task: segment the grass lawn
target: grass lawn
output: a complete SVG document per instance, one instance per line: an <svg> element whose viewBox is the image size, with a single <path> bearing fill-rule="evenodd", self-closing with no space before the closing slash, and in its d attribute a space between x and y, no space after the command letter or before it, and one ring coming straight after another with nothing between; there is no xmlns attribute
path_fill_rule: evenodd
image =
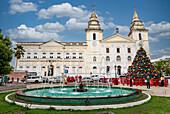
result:
<svg viewBox="0 0 170 114"><path fill-rule="evenodd" d="M23 113L34 114L39 114L37 113L43 114L47 114L45 113L52 114L71 114L75 114L73 113L80 114L96 114L96 112L112 111L113 112L116 114L122 114L126 113L127 114L138 113L142 113L162 114L166 113L169 114L170 112L170 97L164 97L152 96L152 99L148 102L138 106L126 108L118 109L104 109L88 111L80 111L62 110L56 110L52 108L48 109L30 109L15 105L16 104L6 102L5 100L5 96L8 94L12 93L13 92L8 92L6 93L1 93L0 96L0 113L4 114L5 113L16 113L16 112L20 114L20 113L25 114Z"/></svg>

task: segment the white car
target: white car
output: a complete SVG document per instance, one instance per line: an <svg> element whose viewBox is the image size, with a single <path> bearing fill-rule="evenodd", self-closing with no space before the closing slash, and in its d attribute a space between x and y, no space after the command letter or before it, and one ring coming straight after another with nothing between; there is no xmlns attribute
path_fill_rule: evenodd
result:
<svg viewBox="0 0 170 114"><path fill-rule="evenodd" d="M88 82L92 79L89 77L84 77L82 80L82 82Z"/></svg>
<svg viewBox="0 0 170 114"><path fill-rule="evenodd" d="M27 79L27 83L38 83L43 82L42 76L29 76Z"/></svg>
<svg viewBox="0 0 170 114"><path fill-rule="evenodd" d="M50 77L48 81L50 83L57 83L57 77Z"/></svg>
<svg viewBox="0 0 170 114"><path fill-rule="evenodd" d="M97 75L93 75L92 77L91 75L91 79L90 82L99 81L99 76Z"/></svg>
<svg viewBox="0 0 170 114"><path fill-rule="evenodd" d="M61 76L57 76L56 82L58 83L62 82L61 83L63 82L63 77Z"/></svg>

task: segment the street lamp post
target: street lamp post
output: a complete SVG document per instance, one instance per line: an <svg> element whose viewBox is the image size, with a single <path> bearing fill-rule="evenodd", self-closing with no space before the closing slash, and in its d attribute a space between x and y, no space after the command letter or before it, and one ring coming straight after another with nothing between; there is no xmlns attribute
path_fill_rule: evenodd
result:
<svg viewBox="0 0 170 114"><path fill-rule="evenodd" d="M63 71L62 75L63 79L63 85L65 82L65 78L64 74L65 70L64 59L64 53L65 47L63 47Z"/></svg>
<svg viewBox="0 0 170 114"><path fill-rule="evenodd" d="M114 68L115 66L115 78L117 78L116 72L116 68L117 66L115 64Z"/></svg>

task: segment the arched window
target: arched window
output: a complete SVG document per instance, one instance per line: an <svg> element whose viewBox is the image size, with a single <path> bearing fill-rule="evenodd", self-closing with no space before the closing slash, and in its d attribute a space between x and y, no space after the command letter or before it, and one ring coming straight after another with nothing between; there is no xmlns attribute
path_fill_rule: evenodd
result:
<svg viewBox="0 0 170 114"><path fill-rule="evenodd" d="M110 66L107 66L106 69L106 73L109 73L110 71Z"/></svg>
<svg viewBox="0 0 170 114"><path fill-rule="evenodd" d="M18 67L21 68L23 68L23 66Z"/></svg>
<svg viewBox="0 0 170 114"><path fill-rule="evenodd" d="M119 65L117 70L119 71L117 71L118 75L121 75L121 65L120 67Z"/></svg>
<svg viewBox="0 0 170 114"><path fill-rule="evenodd" d="M37 53L34 53L34 55L37 55Z"/></svg>
<svg viewBox="0 0 170 114"><path fill-rule="evenodd" d="M45 51L43 54L44 55L46 55Z"/></svg>
<svg viewBox="0 0 170 114"><path fill-rule="evenodd" d="M97 69L96 65L95 67L94 65L93 69Z"/></svg>
<svg viewBox="0 0 170 114"><path fill-rule="evenodd" d="M116 59L119 63L121 61L121 57L119 56L117 56Z"/></svg>
<svg viewBox="0 0 170 114"><path fill-rule="evenodd" d="M129 63L131 60L131 56L127 56L129 57L127 58Z"/></svg>
<svg viewBox="0 0 170 114"><path fill-rule="evenodd" d="M82 73L82 67L79 67L79 72Z"/></svg>
<svg viewBox="0 0 170 114"><path fill-rule="evenodd" d="M26 66L26 68L31 68L28 66Z"/></svg>
<svg viewBox="0 0 170 114"><path fill-rule="evenodd" d="M33 66L34 70L36 67L37 66Z"/></svg>
<svg viewBox="0 0 170 114"><path fill-rule="evenodd" d="M53 53L50 53L50 55L53 55Z"/></svg>
<svg viewBox="0 0 170 114"><path fill-rule="evenodd" d="M94 61L96 61L96 57L94 55L93 60Z"/></svg>
<svg viewBox="0 0 170 114"><path fill-rule="evenodd" d="M141 33L139 33L139 40L142 40Z"/></svg>
<svg viewBox="0 0 170 114"><path fill-rule="evenodd" d="M106 58L106 61L110 61L110 57L108 55Z"/></svg>
<svg viewBox="0 0 170 114"><path fill-rule="evenodd" d="M93 73L97 73L97 67L95 65L93 68Z"/></svg>
<svg viewBox="0 0 170 114"><path fill-rule="evenodd" d="M97 34L93 33L93 40L96 40L96 35Z"/></svg>

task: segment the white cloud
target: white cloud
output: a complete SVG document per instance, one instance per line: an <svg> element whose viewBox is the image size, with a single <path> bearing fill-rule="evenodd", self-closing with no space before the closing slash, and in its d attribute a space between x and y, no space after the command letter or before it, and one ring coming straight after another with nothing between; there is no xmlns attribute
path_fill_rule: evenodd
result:
<svg viewBox="0 0 170 114"><path fill-rule="evenodd" d="M106 29L115 28L116 27L114 23L112 22L107 22L106 24L103 22L101 22L101 27L102 29Z"/></svg>
<svg viewBox="0 0 170 114"><path fill-rule="evenodd" d="M65 27L59 23L58 22L54 23L48 23L47 21L47 23L43 25L39 25L35 27L35 30L41 32L49 32L50 33L61 32L65 30Z"/></svg>
<svg viewBox="0 0 170 114"><path fill-rule="evenodd" d="M149 22L144 23L145 27L148 27L152 25L153 24L155 23L153 21L149 21Z"/></svg>
<svg viewBox="0 0 170 114"><path fill-rule="evenodd" d="M156 24L152 21L148 21L150 22L145 23L146 27L149 31L148 33L150 34L148 35L152 37L148 38L152 41L159 41L161 39L170 39L170 23L169 22L163 21L159 23Z"/></svg>
<svg viewBox="0 0 170 114"><path fill-rule="evenodd" d="M108 11L104 12L109 15L110 15L110 12Z"/></svg>
<svg viewBox="0 0 170 114"><path fill-rule="evenodd" d="M59 36L57 32L61 32L65 30L63 29L65 29L63 25L62 25L57 22L55 23L47 23L43 25L39 25L35 27L31 28L33 27L28 27L24 24L21 25L15 29L10 29L6 31L9 33L9 37L15 40L15 39L20 40L18 39L27 40L41 40L45 41L50 39L53 38L56 40L60 40L62 37Z"/></svg>
<svg viewBox="0 0 170 114"><path fill-rule="evenodd" d="M86 29L88 25L88 23L86 22L78 22L76 18L72 18L70 19L66 22L66 26L69 31L76 31L80 32Z"/></svg>
<svg viewBox="0 0 170 114"><path fill-rule="evenodd" d="M86 6L84 5L81 5L77 7L81 8L86 8Z"/></svg>
<svg viewBox="0 0 170 114"><path fill-rule="evenodd" d="M155 59L151 59L151 62L162 60L165 60L166 58L170 58L170 56L162 56L162 57Z"/></svg>
<svg viewBox="0 0 170 114"><path fill-rule="evenodd" d="M86 10L84 10L78 7L73 7L71 4L67 3L63 3L59 5L53 5L51 6L47 9L41 9L38 13L39 20L40 19L47 19L51 18L55 15L57 17L62 17L66 16L64 17L77 18L84 17L88 15L88 11Z"/></svg>
<svg viewBox="0 0 170 114"><path fill-rule="evenodd" d="M151 53L151 58L154 59L160 58L164 56L170 56L170 47L166 47L168 48L157 50L153 50Z"/></svg>
<svg viewBox="0 0 170 114"><path fill-rule="evenodd" d="M155 38L149 36L148 39L149 37L149 42L159 42L159 40Z"/></svg>
<svg viewBox="0 0 170 114"><path fill-rule="evenodd" d="M37 1L41 4L45 2L41 0Z"/></svg>
<svg viewBox="0 0 170 114"><path fill-rule="evenodd" d="M113 21L115 19L111 17L108 18L109 21Z"/></svg>
<svg viewBox="0 0 170 114"><path fill-rule="evenodd" d="M16 14L18 12L23 13L31 11L37 11L37 5L31 2L24 2L21 0L11 0L9 1L10 5L10 9L9 13L12 14Z"/></svg>
<svg viewBox="0 0 170 114"><path fill-rule="evenodd" d="M119 28L119 32L123 34L128 34L129 32L129 27L128 26L124 26L118 25L117 27Z"/></svg>
<svg viewBox="0 0 170 114"><path fill-rule="evenodd" d="M17 3L22 3L22 0L11 0L8 2L12 4Z"/></svg>

